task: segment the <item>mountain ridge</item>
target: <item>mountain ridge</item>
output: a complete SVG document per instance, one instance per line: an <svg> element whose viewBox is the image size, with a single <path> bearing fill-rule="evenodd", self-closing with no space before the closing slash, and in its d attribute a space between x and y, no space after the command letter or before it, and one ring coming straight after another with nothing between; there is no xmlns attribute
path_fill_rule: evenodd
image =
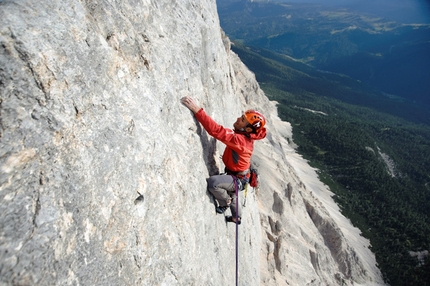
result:
<svg viewBox="0 0 430 286"><path fill-rule="evenodd" d="M295 4L283 5L275 3L253 3L245 1L235 2L235 10L231 10L227 0L219 9L221 24L226 33L235 41L241 41L246 45L270 50L300 59L318 69L344 74L373 86L383 92L413 100L420 104L430 105L428 94L430 74L426 67L430 61L428 50L429 44L430 27L428 23L405 23L386 20L376 15L360 13L350 9L335 7L330 7L313 4Z"/></svg>

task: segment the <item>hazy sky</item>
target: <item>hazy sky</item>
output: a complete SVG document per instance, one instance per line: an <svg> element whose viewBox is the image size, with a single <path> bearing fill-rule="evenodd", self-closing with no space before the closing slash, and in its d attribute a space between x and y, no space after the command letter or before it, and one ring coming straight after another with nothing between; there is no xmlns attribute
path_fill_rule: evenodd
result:
<svg viewBox="0 0 430 286"><path fill-rule="evenodd" d="M369 13L378 15L396 20L401 22L430 23L430 0L271 0L275 2L306 3L312 3L330 5L343 6L352 8Z"/></svg>

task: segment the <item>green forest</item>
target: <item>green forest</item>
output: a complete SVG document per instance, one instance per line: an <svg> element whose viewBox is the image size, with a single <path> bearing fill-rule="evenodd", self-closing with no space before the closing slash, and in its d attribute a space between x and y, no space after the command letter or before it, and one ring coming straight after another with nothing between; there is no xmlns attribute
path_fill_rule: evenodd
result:
<svg viewBox="0 0 430 286"><path fill-rule="evenodd" d="M429 108L401 98L385 95L361 83L346 76L318 71L306 65L279 54L264 50L246 47L234 42L232 49L256 76L261 87L270 99L278 102L278 113L282 120L290 122L293 127L293 139L299 153L319 170L320 179L329 186L344 215L350 219L361 230L363 235L370 240L377 262L386 282L391 285L430 285L430 264L428 258L419 260L414 254L430 249L430 115Z"/></svg>

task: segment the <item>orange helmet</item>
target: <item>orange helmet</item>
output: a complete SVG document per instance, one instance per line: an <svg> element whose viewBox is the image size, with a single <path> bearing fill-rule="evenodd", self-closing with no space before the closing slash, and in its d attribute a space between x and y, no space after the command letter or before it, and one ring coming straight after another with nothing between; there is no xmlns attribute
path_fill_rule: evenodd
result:
<svg viewBox="0 0 430 286"><path fill-rule="evenodd" d="M262 129L263 129L266 123L265 117L259 112L254 110L247 110L244 114L247 120L250 124L255 132L256 133L257 133Z"/></svg>

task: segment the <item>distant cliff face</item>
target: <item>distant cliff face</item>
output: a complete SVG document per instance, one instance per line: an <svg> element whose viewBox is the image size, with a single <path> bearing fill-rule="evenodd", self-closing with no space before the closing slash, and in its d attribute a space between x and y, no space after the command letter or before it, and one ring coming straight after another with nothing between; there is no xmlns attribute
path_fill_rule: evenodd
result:
<svg viewBox="0 0 430 286"><path fill-rule="evenodd" d="M229 127L246 108L257 108L267 115L269 134L266 140L256 143L254 161L261 174L261 187L248 193L239 235L239 285L343 285L381 283L379 272L365 242L358 250L348 234L314 192L322 190L319 183L310 182L315 173L295 154L291 144L291 127L277 118L275 105L264 96L253 75L229 49L229 42L220 29L214 1L169 0L151 1L49 1L0 1L0 282L8 285L233 285L235 278L235 225L225 223L223 216L215 214L213 200L206 189L206 177L223 169L219 156L224 147L210 138L179 100L183 95L193 96L218 123Z"/></svg>

